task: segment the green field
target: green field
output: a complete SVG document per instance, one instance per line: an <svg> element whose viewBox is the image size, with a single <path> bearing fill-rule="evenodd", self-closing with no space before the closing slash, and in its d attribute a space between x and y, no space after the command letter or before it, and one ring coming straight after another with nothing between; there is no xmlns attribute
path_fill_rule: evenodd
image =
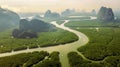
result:
<svg viewBox="0 0 120 67"><path fill-rule="evenodd" d="M36 48L40 46L40 47L44 47L57 45L62 44L73 42L79 39L78 38L75 34L74 34L67 31L61 29L57 29L57 31L51 32L45 32L39 33L39 37L38 38L26 39L22 39L12 38L11 33L12 29L8 30L5 31L0 33L0 53L5 52L11 52L13 49L15 51L20 50L27 49L27 47L32 48Z"/></svg>
<svg viewBox="0 0 120 67"><path fill-rule="evenodd" d="M74 21L74 22L78 22L85 19L90 19L90 17L78 17L78 18L68 18L68 17L62 17L62 18L60 18L60 19L56 20L58 24L60 25L60 24L64 23L65 20L70 20L70 22L73 22L73 20L79 20L79 21ZM69 23L70 25L71 23ZM85 22L87 22L85 21ZM73 23L73 24L75 24ZM65 25L66 25L66 24Z"/></svg>
<svg viewBox="0 0 120 67"><path fill-rule="evenodd" d="M6 57L4 57L0 58L0 67L61 67L61 64L59 60L59 52L55 52L49 53L45 51L41 51L39 52L25 53L14 55Z"/></svg>
<svg viewBox="0 0 120 67"><path fill-rule="evenodd" d="M79 21L70 21L69 23L65 24L65 26L72 27L120 27L120 21L108 22L103 22L96 20L81 20Z"/></svg>

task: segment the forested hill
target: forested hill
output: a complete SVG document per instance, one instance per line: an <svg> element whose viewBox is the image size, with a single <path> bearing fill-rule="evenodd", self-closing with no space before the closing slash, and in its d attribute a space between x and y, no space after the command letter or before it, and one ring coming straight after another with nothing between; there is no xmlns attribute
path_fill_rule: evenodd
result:
<svg viewBox="0 0 120 67"><path fill-rule="evenodd" d="M14 29L12 35L14 36L12 37L19 38L34 38L38 37L37 33L42 32L46 32L54 30L54 26L50 24L43 21L37 19L33 19L29 21L26 19L21 19L19 23L19 29Z"/></svg>
<svg viewBox="0 0 120 67"><path fill-rule="evenodd" d="M18 25L20 18L17 13L14 12L6 9L4 9L0 7L0 31L3 31L7 29L16 25Z"/></svg>

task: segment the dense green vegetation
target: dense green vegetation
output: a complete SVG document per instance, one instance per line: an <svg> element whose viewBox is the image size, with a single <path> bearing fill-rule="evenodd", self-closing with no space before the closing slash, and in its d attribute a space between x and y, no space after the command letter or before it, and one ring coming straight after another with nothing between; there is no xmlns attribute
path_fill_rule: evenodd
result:
<svg viewBox="0 0 120 67"><path fill-rule="evenodd" d="M77 30L80 31L84 33L89 37L90 41L88 44L79 48L78 47L78 51L82 52L87 58L94 60L102 60L106 57L109 56L119 56L120 54L120 47L119 49L120 44L119 39L120 41L120 34L119 36L120 32L120 28L101 28L97 31L96 29L81 29Z"/></svg>
<svg viewBox="0 0 120 67"><path fill-rule="evenodd" d="M80 19L78 20L90 19L90 17L88 16L84 16L78 17L80 16L77 17L71 16L65 19L72 20L77 20Z"/></svg>
<svg viewBox="0 0 120 67"><path fill-rule="evenodd" d="M86 60L83 59L78 53L74 52L70 52L69 54L68 52L68 57L70 65L70 67L104 67L105 64L103 63L94 63L90 61Z"/></svg>
<svg viewBox="0 0 120 67"><path fill-rule="evenodd" d="M34 67L61 67L61 64L59 60L59 52L54 52L52 53L48 56L49 57L43 60L43 61L38 63L33 66Z"/></svg>
<svg viewBox="0 0 120 67"><path fill-rule="evenodd" d="M81 20L79 21L70 21L69 23L65 24L66 26L73 27L120 27L120 21L118 20L109 22L109 23L102 22L97 20Z"/></svg>
<svg viewBox="0 0 120 67"><path fill-rule="evenodd" d="M79 17L69 16L67 17L61 17L60 20L75 20L76 21L81 20L90 19L89 15L88 17L86 16L80 16L82 17L77 16Z"/></svg>
<svg viewBox="0 0 120 67"><path fill-rule="evenodd" d="M104 60L100 62L94 62L86 60L83 59L78 53L74 52L70 52L68 55L69 63L70 63L70 67L120 67L120 56L112 56L108 57Z"/></svg>
<svg viewBox="0 0 120 67"><path fill-rule="evenodd" d="M109 56L111 57L107 57L104 61L104 63L108 64L109 67L120 67L120 56Z"/></svg>
<svg viewBox="0 0 120 67"><path fill-rule="evenodd" d="M102 25L95 20L83 20L79 21L71 21L68 23L64 25L71 27L76 27L77 25L77 27L81 26L79 27L86 26L100 26Z"/></svg>
<svg viewBox="0 0 120 67"><path fill-rule="evenodd" d="M44 51L41 51L39 52L25 53L14 55L6 57L4 57L0 58L0 67L61 67L61 64L59 60L59 52L52 52L50 55L48 52Z"/></svg>
<svg viewBox="0 0 120 67"><path fill-rule="evenodd" d="M82 20L84 21L80 20L82 21L71 21L65 25L68 26L71 28L81 32L85 34L89 37L90 41L87 44L83 46L78 48L78 51L82 53L85 57L91 60L98 61L102 61L100 62L94 62L86 60L84 60L88 63L83 62L83 58L78 55L76 54L78 53L72 53L74 52L69 53L68 56L70 64L71 67L81 67L79 66L84 67L119 67L120 63L119 65L120 59L120 47L119 49L120 45L120 41L119 43L120 37L120 30L119 25L120 27L120 21L118 20L112 21L108 23L100 22L102 21L92 20ZM79 58L81 58L81 60L77 61L78 59ZM77 58L75 57L79 57ZM82 65L84 66L81 66Z"/></svg>
<svg viewBox="0 0 120 67"><path fill-rule="evenodd" d="M72 21L76 22L76 20L79 21L81 21L85 19L89 19L91 18L86 16L80 17L76 17L72 16L74 17L61 17L60 19L56 20L59 25L63 23L64 23L65 20L70 20L70 22L74 22Z"/></svg>
<svg viewBox="0 0 120 67"><path fill-rule="evenodd" d="M39 46L43 47L47 46L51 46L67 43L72 42L78 40L78 37L74 34L67 31L60 29L55 30L57 31L49 32L43 32L38 34L39 37L38 38L26 39L22 39L14 38L11 36L12 30L11 28L10 30L6 30L6 31L0 33L0 53L5 52L11 52L13 50L18 51L16 50L20 50L27 49L27 47L32 48L37 48Z"/></svg>
<svg viewBox="0 0 120 67"><path fill-rule="evenodd" d="M69 54L68 52L68 57L70 65L70 67L82 67L82 64L84 67L86 63L91 63L87 61L86 61L79 55L75 52L70 52Z"/></svg>

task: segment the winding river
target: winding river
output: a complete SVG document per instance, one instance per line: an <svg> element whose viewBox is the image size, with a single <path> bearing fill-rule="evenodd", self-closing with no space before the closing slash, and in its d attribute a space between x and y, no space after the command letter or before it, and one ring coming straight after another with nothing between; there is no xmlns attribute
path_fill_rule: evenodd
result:
<svg viewBox="0 0 120 67"><path fill-rule="evenodd" d="M87 44L89 40L87 36L84 34L75 30L69 28L64 26L64 24L65 24L69 22L69 20L65 20L65 22L60 25L57 24L56 21L51 22L51 24L52 24L59 28L66 30L75 34L78 36L79 40L72 43L70 43L62 45L55 46L49 47L40 48L42 47L39 48L31 49L16 51L14 51L10 53L4 53L0 54L0 57L3 57L17 54L30 52L37 51L43 51L41 50L48 51L50 53L54 51L59 51L60 53L59 57L60 55L60 59L62 66L63 67L70 67L69 64L68 60L67 55L69 52L74 51L80 54L83 58L83 59L87 59L88 60L85 56L84 58L84 55L77 51L77 48L86 44L86 42Z"/></svg>

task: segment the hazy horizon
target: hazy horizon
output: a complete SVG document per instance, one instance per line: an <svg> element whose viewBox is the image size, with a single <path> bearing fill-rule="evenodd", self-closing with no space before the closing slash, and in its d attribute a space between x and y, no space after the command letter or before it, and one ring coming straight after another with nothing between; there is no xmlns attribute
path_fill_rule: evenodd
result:
<svg viewBox="0 0 120 67"><path fill-rule="evenodd" d="M81 10L90 11L93 9L97 10L102 6L110 7L116 10L116 9L120 9L119 5L120 1L120 0L115 1L117 0L88 0L90 1L86 0L0 0L0 6L2 6L4 8L14 11L18 13L34 12L44 12L49 9L53 11L54 12L60 12L68 8L70 9L74 9L78 11L83 11Z"/></svg>

